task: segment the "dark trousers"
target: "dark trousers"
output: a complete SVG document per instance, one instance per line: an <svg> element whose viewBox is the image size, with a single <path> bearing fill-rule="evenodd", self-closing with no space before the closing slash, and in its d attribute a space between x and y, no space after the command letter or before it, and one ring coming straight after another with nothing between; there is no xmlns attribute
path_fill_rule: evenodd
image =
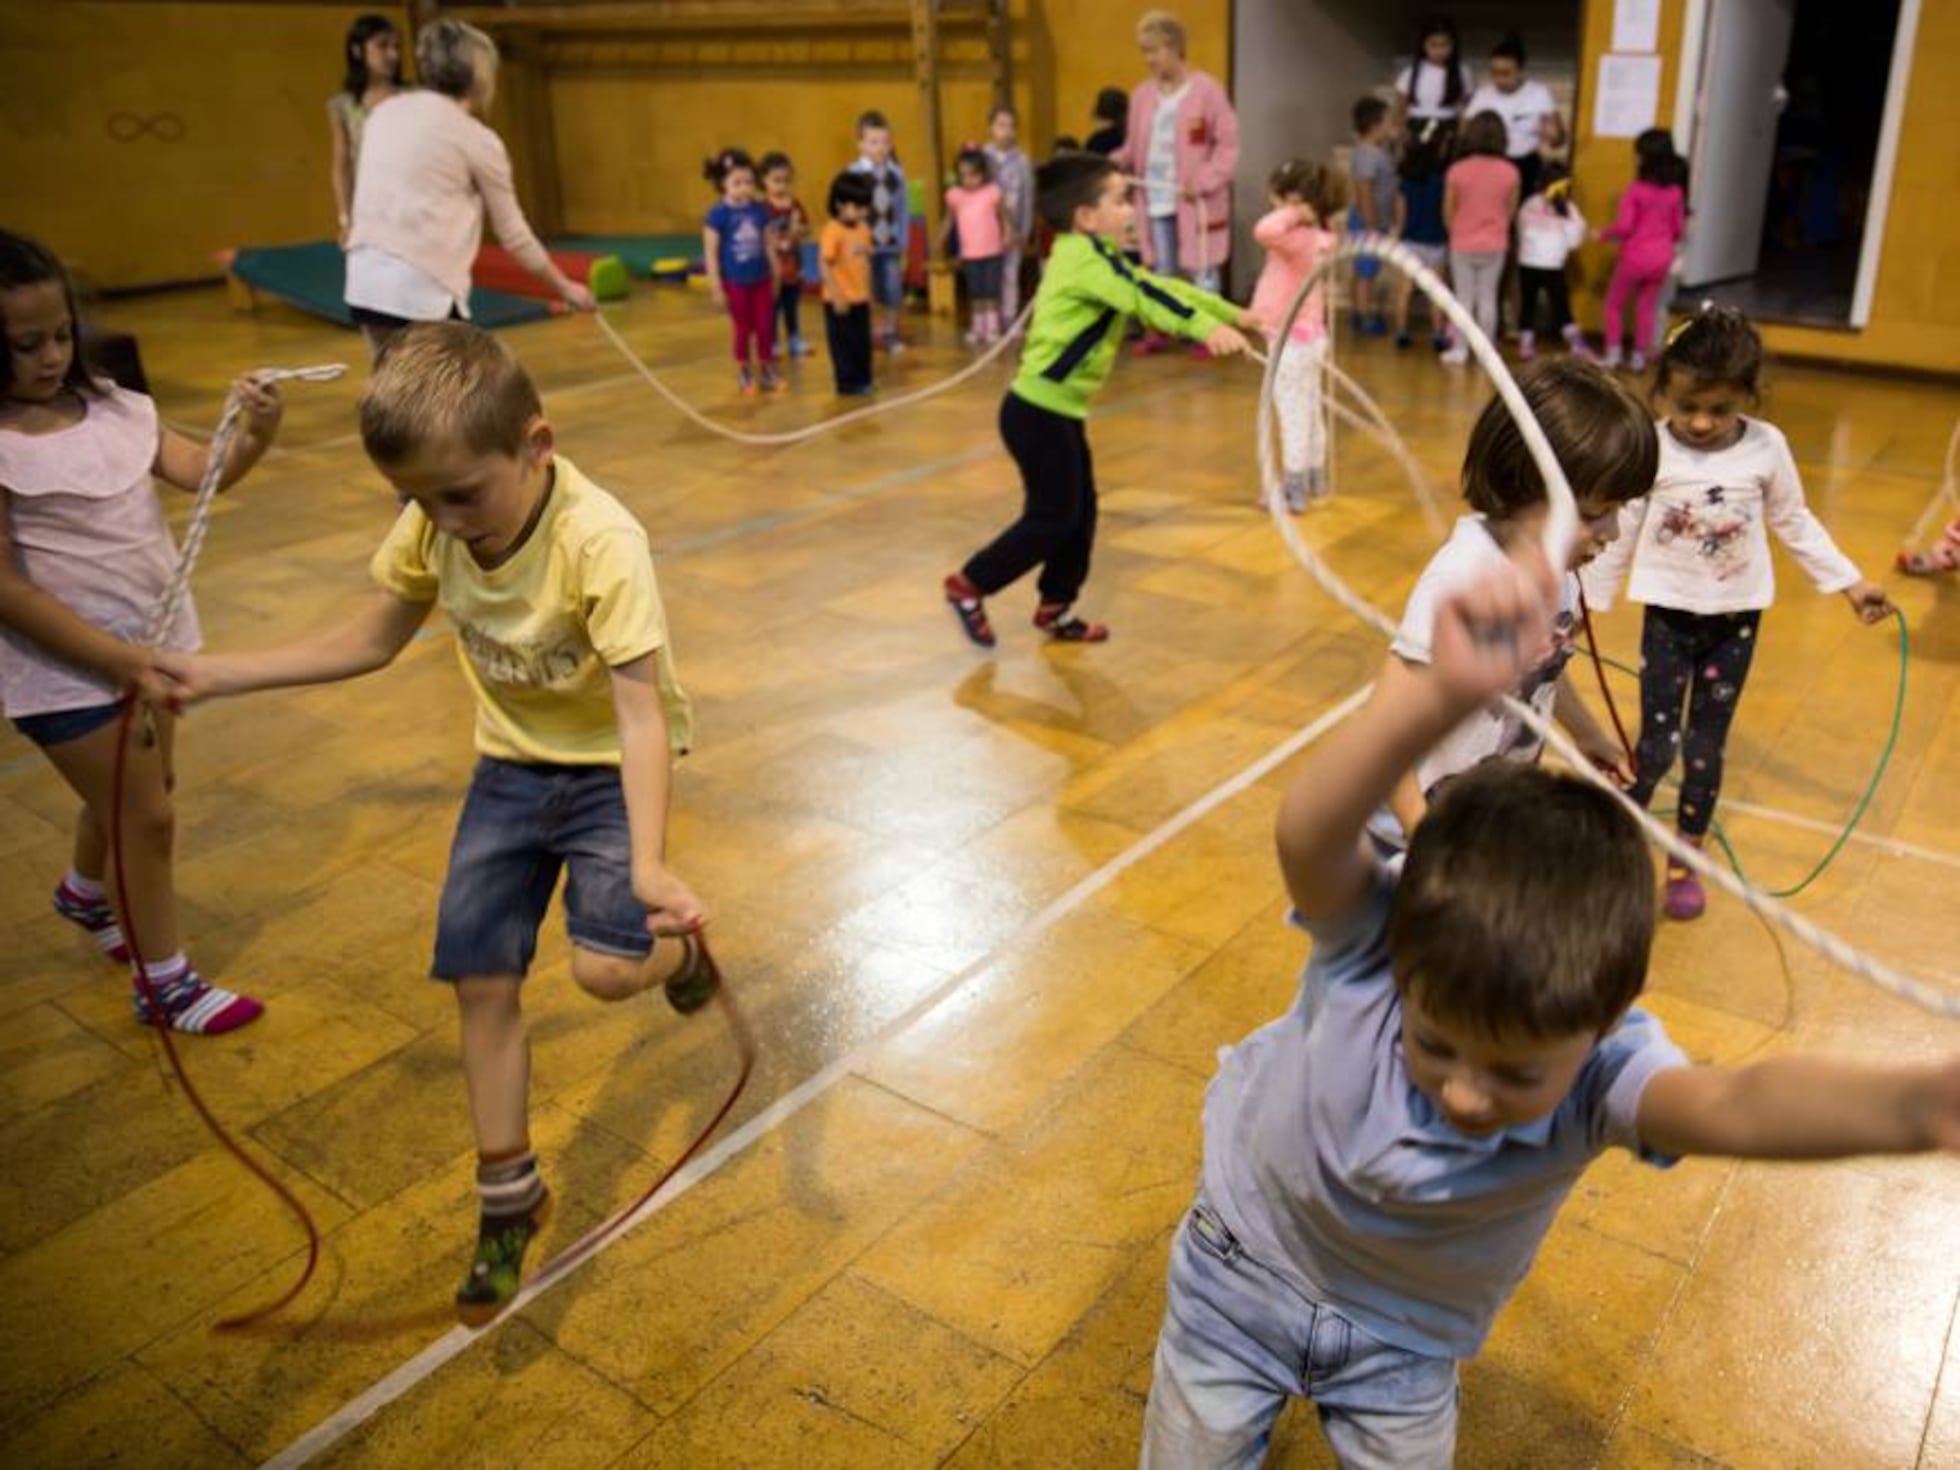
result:
<svg viewBox="0 0 1960 1470"><path fill-rule="evenodd" d="M832 361L836 388L839 393L859 392L872 385L872 350L870 308L866 303L840 309L827 303L824 308L827 340Z"/></svg>
<svg viewBox="0 0 1960 1470"><path fill-rule="evenodd" d="M785 282L779 285L775 306L780 324L782 341L791 342L801 339L800 322L800 304L803 288L800 282Z"/></svg>
<svg viewBox="0 0 1960 1470"><path fill-rule="evenodd" d="M1538 316L1537 309L1541 293L1547 298L1551 312L1551 331L1563 332L1572 322L1566 273L1563 268L1555 270L1520 266L1520 306L1519 327L1521 331L1536 331Z"/></svg>
<svg viewBox="0 0 1960 1470"><path fill-rule="evenodd" d="M1043 603L1072 604L1088 576L1097 518L1097 497L1085 423L1034 405L1010 392L1005 396L1000 413L1000 434L1022 475L1025 503L1020 518L968 561L962 572L984 594L990 595L1010 585L1038 565L1042 568L1037 587Z"/></svg>
<svg viewBox="0 0 1960 1470"><path fill-rule="evenodd" d="M1683 833L1698 838L1709 830L1722 779L1725 745L1756 646L1761 613L1754 611L1706 615L1649 605L1645 610L1642 637L1641 697L1642 717L1636 752L1636 779L1630 794L1644 807L1679 753L1684 766L1676 823Z"/></svg>

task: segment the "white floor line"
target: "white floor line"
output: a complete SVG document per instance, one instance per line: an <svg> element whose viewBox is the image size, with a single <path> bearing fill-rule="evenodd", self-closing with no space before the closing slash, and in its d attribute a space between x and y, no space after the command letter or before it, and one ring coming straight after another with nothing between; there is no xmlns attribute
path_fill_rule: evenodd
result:
<svg viewBox="0 0 1960 1470"><path fill-rule="evenodd" d="M1842 828L1842 824L1812 818L1777 808L1722 796L1719 807L1770 821L1835 837ZM1848 840L1892 855L1916 859L1943 866L1960 869L1960 855L1942 851L1897 839L1854 831Z"/></svg>
<svg viewBox="0 0 1960 1470"><path fill-rule="evenodd" d="M523 1289L503 1316L481 1332L455 1327L313 1427L264 1464L263 1470L289 1470L308 1463L514 1315L534 1298L551 1289L758 1140L804 1110L868 1060L880 1048L931 1012L1010 950L1047 931L1146 858L1321 737L1361 706L1373 689L1370 684L1352 694L1242 770L1194 801L1038 911L1017 933L945 981L862 1044L813 1075L705 1151L571 1269L559 1275L541 1277Z"/></svg>

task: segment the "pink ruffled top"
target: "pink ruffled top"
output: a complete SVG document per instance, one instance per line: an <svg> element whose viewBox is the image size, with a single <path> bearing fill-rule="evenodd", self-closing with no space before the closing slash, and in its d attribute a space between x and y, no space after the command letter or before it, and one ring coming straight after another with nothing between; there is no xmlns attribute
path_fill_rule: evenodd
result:
<svg viewBox="0 0 1960 1470"><path fill-rule="evenodd" d="M161 434L155 404L144 395L105 385L105 395L85 397L85 416L74 425L42 435L0 430L0 490L4 490L14 559L23 576L90 624L120 639L138 640L177 563L177 549L150 478ZM11 629L0 629L0 706L10 718L87 708L113 701L121 691L96 672L62 661ZM194 608L187 597L162 645L179 652L198 649L202 639Z"/></svg>

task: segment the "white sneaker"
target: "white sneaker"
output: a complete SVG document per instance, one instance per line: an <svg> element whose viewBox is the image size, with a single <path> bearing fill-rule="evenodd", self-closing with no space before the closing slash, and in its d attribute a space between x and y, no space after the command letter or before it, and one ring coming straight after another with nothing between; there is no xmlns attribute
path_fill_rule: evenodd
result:
<svg viewBox="0 0 1960 1470"><path fill-rule="evenodd" d="M1470 354L1467 348L1459 343L1440 354L1439 361L1447 365L1456 366L1462 366L1468 363Z"/></svg>

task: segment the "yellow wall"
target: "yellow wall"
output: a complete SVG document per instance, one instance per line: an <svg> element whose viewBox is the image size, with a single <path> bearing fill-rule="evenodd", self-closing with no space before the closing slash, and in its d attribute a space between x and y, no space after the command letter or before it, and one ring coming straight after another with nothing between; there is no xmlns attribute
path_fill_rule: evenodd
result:
<svg viewBox="0 0 1960 1470"><path fill-rule="evenodd" d="M398 9L388 4L248 5L102 3L98 0L0 0L0 216L8 227L38 236L102 286L121 287L213 277L213 253L226 247L328 238L334 227L326 101L341 79L340 49L347 26L360 12ZM182 120L183 136L172 143L149 133L121 143L110 135L112 120L154 120L167 113Z"/></svg>
<svg viewBox="0 0 1960 1470"><path fill-rule="evenodd" d="M1849 331L1766 325L1762 334L1773 353L1960 374L1960 144L1960 92L1948 74L1960 50L1960 5L1951 0L1922 0L1888 218L1870 322L1863 330ZM1579 196L1590 219L1607 218L1632 175L1631 141L1590 137L1591 86L1600 56L1609 48L1612 5L1596 0L1585 7L1584 48L1575 168ZM1687 0L1662 0L1663 85L1658 122L1669 126L1673 116ZM1581 260L1592 325L1597 325L1596 301L1611 265L1611 250L1588 245Z"/></svg>

